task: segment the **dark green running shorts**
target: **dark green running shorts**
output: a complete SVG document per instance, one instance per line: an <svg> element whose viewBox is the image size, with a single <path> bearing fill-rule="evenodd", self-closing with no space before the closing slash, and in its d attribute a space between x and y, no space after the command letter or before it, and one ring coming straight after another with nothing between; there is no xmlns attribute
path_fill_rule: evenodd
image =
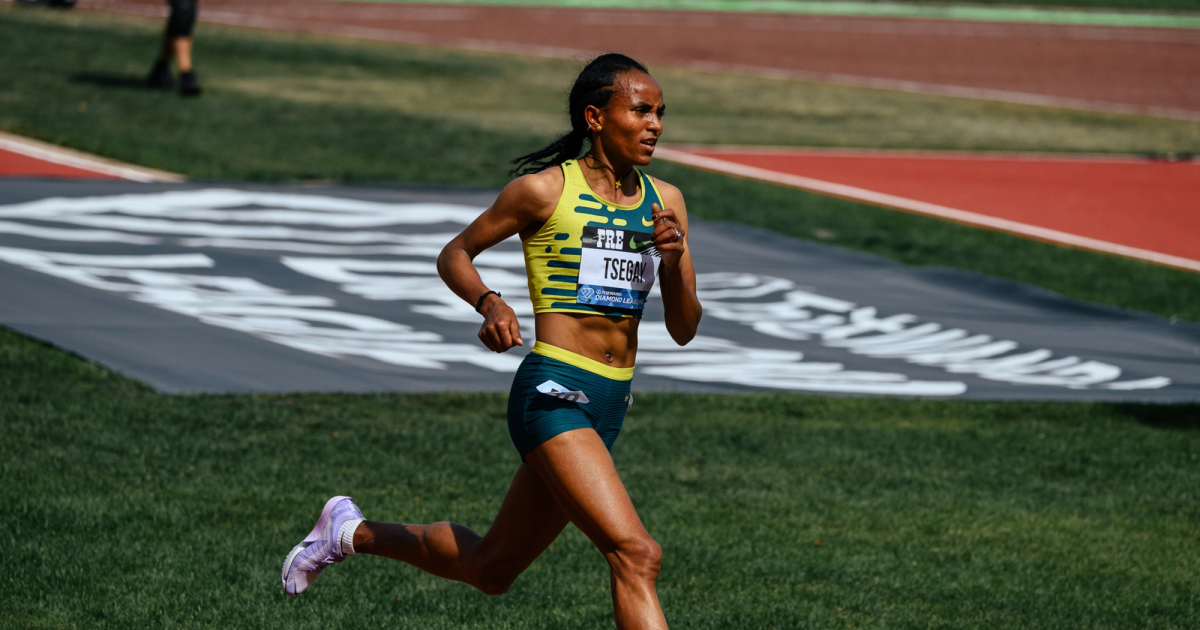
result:
<svg viewBox="0 0 1200 630"><path fill-rule="evenodd" d="M523 461L527 453L556 435L576 429L593 428L610 451L621 429L630 398L632 368L613 368L556 347L537 342L532 352L523 360L512 383L507 413L510 436ZM563 390L584 392L588 403L572 401L540 392L537 387L551 380Z"/></svg>

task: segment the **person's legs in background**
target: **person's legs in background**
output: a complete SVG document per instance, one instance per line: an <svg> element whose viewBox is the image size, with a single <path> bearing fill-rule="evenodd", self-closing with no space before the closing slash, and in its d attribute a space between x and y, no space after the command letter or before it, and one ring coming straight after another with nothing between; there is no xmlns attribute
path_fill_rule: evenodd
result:
<svg viewBox="0 0 1200 630"><path fill-rule="evenodd" d="M147 79L148 84L152 87L165 90L174 88L174 81L169 64L173 58L180 73L180 93L185 96L198 96L201 91L192 66L192 37L197 11L197 0L169 0L170 13L158 59Z"/></svg>

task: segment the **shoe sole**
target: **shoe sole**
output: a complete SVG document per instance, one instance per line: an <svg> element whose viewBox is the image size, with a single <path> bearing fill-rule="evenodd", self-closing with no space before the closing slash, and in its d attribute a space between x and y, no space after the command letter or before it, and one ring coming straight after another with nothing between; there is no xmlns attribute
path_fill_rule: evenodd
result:
<svg viewBox="0 0 1200 630"><path fill-rule="evenodd" d="M319 539L322 531L328 524L333 507L342 500L351 499L347 496L335 496L327 501L315 526L308 536L289 553L283 565L281 581L286 594L287 588L287 579L293 562L296 556L308 546L308 543L312 543ZM292 594L288 594L294 596L300 593Z"/></svg>

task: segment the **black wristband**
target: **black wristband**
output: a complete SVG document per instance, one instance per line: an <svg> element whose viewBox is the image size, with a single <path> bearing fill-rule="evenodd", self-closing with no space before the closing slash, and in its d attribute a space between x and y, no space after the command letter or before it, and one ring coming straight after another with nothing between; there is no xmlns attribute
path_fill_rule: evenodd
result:
<svg viewBox="0 0 1200 630"><path fill-rule="evenodd" d="M502 297L502 295L496 291L490 290L480 296L476 303L475 308L476 312L479 313L483 303L487 296L494 294L498 297Z"/></svg>

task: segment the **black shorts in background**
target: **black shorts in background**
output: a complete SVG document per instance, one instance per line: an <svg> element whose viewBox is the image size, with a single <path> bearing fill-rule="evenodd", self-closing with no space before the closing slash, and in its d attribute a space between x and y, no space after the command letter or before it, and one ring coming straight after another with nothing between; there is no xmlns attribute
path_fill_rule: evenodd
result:
<svg viewBox="0 0 1200 630"><path fill-rule="evenodd" d="M197 17L197 0L169 0L170 12L167 27L167 34L171 37L191 37Z"/></svg>

